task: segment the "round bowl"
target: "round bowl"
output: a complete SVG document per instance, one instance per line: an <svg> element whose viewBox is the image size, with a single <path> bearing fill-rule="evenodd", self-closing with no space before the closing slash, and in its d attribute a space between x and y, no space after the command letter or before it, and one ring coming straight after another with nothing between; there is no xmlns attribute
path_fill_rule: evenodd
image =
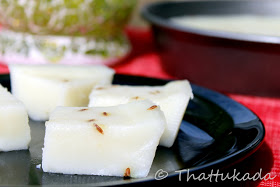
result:
<svg viewBox="0 0 280 187"><path fill-rule="evenodd" d="M280 97L280 92L279 75L278 71L280 68L280 37L246 33L241 33L203 29L189 26L183 26L172 21L172 18L182 16L224 16L237 15L280 16L279 10L280 6L280 1L230 1L223 0L219 1L198 1L176 2L161 2L150 4L142 9L142 16L151 23L156 45L159 52L164 70L169 73L179 78L186 78L193 82L219 91L237 93Z"/></svg>

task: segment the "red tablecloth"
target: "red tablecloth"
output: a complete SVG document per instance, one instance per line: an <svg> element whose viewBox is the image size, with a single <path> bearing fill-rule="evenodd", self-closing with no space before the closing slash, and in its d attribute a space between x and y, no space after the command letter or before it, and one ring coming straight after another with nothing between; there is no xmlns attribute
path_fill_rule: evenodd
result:
<svg viewBox="0 0 280 187"><path fill-rule="evenodd" d="M239 175L241 176L248 172L251 176L261 171L262 175L270 174L271 177L276 177L272 180L262 180L254 181L246 180L237 184L241 186L280 186L280 109L280 98L271 98L252 96L239 95L227 93L228 96L245 105L258 115L265 125L266 133L265 140L261 147L252 155L241 162L230 168L242 173ZM169 75L162 70L159 57L153 45L151 34L148 30L134 29L129 28L127 32L133 46L132 53L129 57L122 62L112 67L117 71L117 73L137 75L159 78L176 78ZM9 69L4 65L0 65L0 73L7 73Z"/></svg>

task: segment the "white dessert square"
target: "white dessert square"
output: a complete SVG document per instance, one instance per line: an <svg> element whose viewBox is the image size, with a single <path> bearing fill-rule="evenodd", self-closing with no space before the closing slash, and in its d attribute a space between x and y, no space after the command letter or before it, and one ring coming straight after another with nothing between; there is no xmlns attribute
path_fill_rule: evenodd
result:
<svg viewBox="0 0 280 187"><path fill-rule="evenodd" d="M126 103L137 100L149 99L161 107L161 109L164 113L167 122L167 126L163 135L160 142L160 145L168 147L172 146L177 136L180 125L189 101L193 96L192 90L190 85L187 80L182 80L180 81L174 81L170 82L163 86L137 86L117 85L101 86L95 87L92 91L90 95L90 100L89 107L112 106Z"/></svg>
<svg viewBox="0 0 280 187"><path fill-rule="evenodd" d="M20 101L13 97L11 93L7 91L7 89L0 85L0 151L9 151L27 149L31 139L30 132L30 128L28 122L28 115L26 110L24 106Z"/></svg>
<svg viewBox="0 0 280 187"><path fill-rule="evenodd" d="M114 70L104 66L81 66L59 65L14 65L9 65L12 91L13 95L15 96L24 103L31 118L35 120L47 120L49 117L49 113L57 106L73 106L71 107L87 106L89 101L88 97L90 92L93 87L99 84L102 85L106 85L111 84L114 74Z"/></svg>
<svg viewBox="0 0 280 187"><path fill-rule="evenodd" d="M44 142L42 166L44 172L71 174L102 175L115 176L128 176L138 178L147 176L151 167L160 138L164 131L166 124L164 115L158 106L148 100L143 101L137 101L127 104L110 107L87 107L83 108L79 107L58 107L50 114L50 119L46 124L46 132Z"/></svg>

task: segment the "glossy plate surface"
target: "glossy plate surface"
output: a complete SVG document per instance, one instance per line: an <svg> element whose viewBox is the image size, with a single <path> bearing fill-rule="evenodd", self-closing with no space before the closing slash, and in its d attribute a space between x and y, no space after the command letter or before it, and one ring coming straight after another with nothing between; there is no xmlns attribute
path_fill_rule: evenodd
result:
<svg viewBox="0 0 280 187"><path fill-rule="evenodd" d="M195 97L190 102L181 125L179 133L175 143L171 148L158 147L155 158L148 177L139 179L131 179L125 180L120 177L94 176L78 175L68 175L44 173L40 167L42 159L42 151L45 127L43 122L37 122L30 120L31 132L32 139L29 151L0 152L0 185L66 185L70 184L77 185L108 185L129 184L139 182L148 182L155 181L155 174L161 169L169 173L167 178L178 177L179 173L177 171L188 168L190 172L200 171L216 167L226 167L245 158L255 151L261 144L264 138L265 131L262 123L259 118L248 109L242 105L221 94L196 85L192 85L193 90ZM123 75L116 75L114 79L114 84L139 85L162 85L168 82L165 80ZM3 86L10 88L10 84L9 75L1 75L0 81Z"/></svg>

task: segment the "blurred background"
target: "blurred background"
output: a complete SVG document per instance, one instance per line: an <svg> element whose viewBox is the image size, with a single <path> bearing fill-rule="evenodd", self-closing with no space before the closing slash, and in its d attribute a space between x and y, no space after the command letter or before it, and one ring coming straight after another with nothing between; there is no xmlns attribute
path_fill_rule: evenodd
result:
<svg viewBox="0 0 280 187"><path fill-rule="evenodd" d="M148 23L143 19L142 18L140 15L141 9L146 5L150 3L156 2L160 2L167 1L169 0L138 0L136 7L133 12L132 17L129 24L131 26L135 26L144 28L148 27ZM175 1L184 1L182 0L172 0Z"/></svg>

